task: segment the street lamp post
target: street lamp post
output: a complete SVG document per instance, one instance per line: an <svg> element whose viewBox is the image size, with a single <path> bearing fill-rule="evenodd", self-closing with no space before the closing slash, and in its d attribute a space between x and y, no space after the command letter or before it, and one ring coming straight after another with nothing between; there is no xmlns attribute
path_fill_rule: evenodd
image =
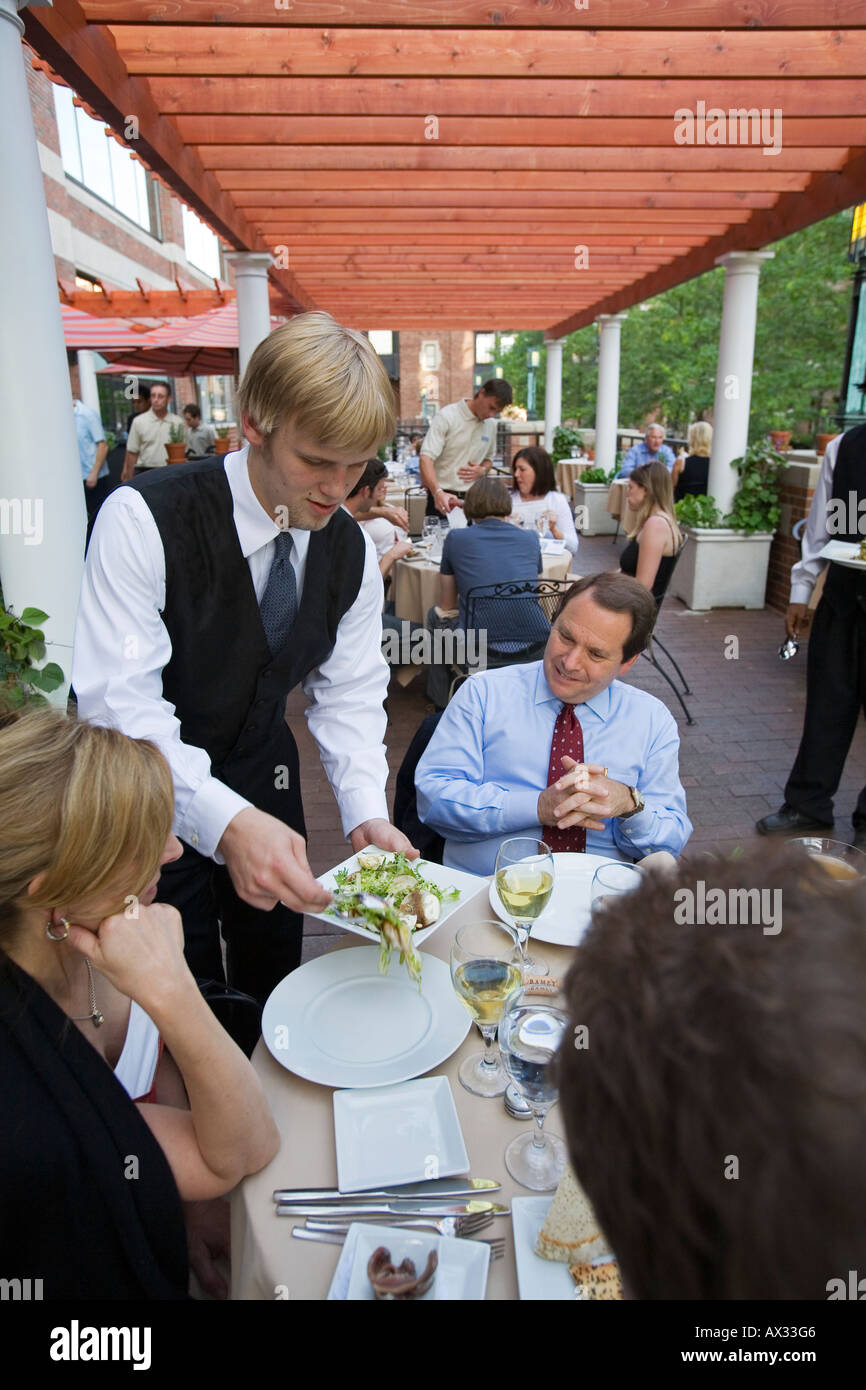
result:
<svg viewBox="0 0 866 1390"><path fill-rule="evenodd" d="M536 373L541 363L541 351L537 348L528 348L526 357L527 371L527 420L537 420L536 403Z"/></svg>

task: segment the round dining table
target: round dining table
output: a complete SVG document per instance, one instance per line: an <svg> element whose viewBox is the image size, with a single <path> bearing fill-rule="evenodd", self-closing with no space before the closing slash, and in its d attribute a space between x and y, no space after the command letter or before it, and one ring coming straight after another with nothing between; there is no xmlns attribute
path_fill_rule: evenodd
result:
<svg viewBox="0 0 866 1390"><path fill-rule="evenodd" d="M555 474L557 489L561 492L570 500L574 501L574 485L586 470L596 466L588 457L561 459L556 465Z"/></svg>
<svg viewBox="0 0 866 1390"><path fill-rule="evenodd" d="M325 1299L341 1252L341 1247L293 1239L290 1228L304 1225L304 1217L277 1217L272 1195L276 1189L337 1186L333 1102L334 1088L303 1080L279 1064L260 1039L251 1061L262 1083L282 1138L279 1152L262 1171L244 1180L232 1196L232 1298L242 1300ZM471 1176L499 1180L502 1190L490 1199L509 1206L513 1196L539 1196L513 1182L502 1158L507 1145L533 1122L510 1119L501 1098L482 1098L466 1092L456 1075L463 1058L482 1049L481 1035L473 1024L462 1046L449 1058L426 1074L448 1078L469 1159ZM478 887L422 946L420 951L448 962L452 940L461 925L494 917L488 898L489 878L479 878ZM486 1297L490 1299L517 1299L518 1293L511 1217L501 1215L479 1237L505 1237L505 1257L490 1263ZM547 961L553 978L563 978L575 949L534 941L533 954ZM557 1105L545 1120L545 1130L564 1136ZM348 934L336 949L348 949L369 944L360 936Z"/></svg>
<svg viewBox="0 0 866 1390"><path fill-rule="evenodd" d="M425 625L429 609L439 602L440 563L422 559L399 560L392 568L393 584L392 594L397 618ZM564 579L568 577L574 556L567 550L554 554L542 554L543 571L541 577L547 579Z"/></svg>

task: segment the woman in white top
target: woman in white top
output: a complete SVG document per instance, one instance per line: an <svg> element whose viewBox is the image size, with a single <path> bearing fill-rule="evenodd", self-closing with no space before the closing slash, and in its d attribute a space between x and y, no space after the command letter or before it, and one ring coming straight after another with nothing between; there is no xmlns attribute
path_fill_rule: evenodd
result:
<svg viewBox="0 0 866 1390"><path fill-rule="evenodd" d="M578 539L570 506L565 496L556 489L553 464L549 454L541 447L533 446L522 449L516 454L512 464L514 483L512 494L512 519L522 526L541 528L539 523L544 522L543 535L563 542L572 556L577 553Z"/></svg>

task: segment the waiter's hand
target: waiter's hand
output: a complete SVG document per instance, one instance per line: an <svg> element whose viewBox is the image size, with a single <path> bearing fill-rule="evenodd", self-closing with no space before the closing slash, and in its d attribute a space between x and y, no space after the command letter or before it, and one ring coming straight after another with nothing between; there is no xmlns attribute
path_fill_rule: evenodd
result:
<svg viewBox="0 0 866 1390"><path fill-rule="evenodd" d="M804 633L811 623L811 615L807 605L802 603L791 603L786 611L785 622L786 635L790 638L797 639Z"/></svg>
<svg viewBox="0 0 866 1390"><path fill-rule="evenodd" d="M218 844L218 849L225 859L235 890L243 900L258 909L269 911L279 902L297 912L320 912L331 902L331 895L313 877L308 863L304 839L276 818L249 806L231 820Z"/></svg>
<svg viewBox="0 0 866 1390"><path fill-rule="evenodd" d="M356 853L368 846L372 846L395 853L402 852L410 859L419 857L419 851L413 847L407 837L388 821L381 818L375 818L362 823L351 831L349 838L353 849Z"/></svg>
<svg viewBox="0 0 866 1390"><path fill-rule="evenodd" d="M458 476L464 481L468 483L474 482L478 478L486 473L486 470L483 463L474 463L470 462L462 466L458 470Z"/></svg>
<svg viewBox="0 0 866 1390"><path fill-rule="evenodd" d="M633 808L633 800L628 787L607 777L603 766L577 762L566 755L562 760L565 771L561 777L542 792L538 801L539 823L565 829L580 826L588 829L603 830L605 821Z"/></svg>
<svg viewBox="0 0 866 1390"><path fill-rule="evenodd" d="M376 509L378 514L399 529L408 532L409 528L409 518L407 510L403 507L386 505ZM365 519L362 514L361 520Z"/></svg>
<svg viewBox="0 0 866 1390"><path fill-rule="evenodd" d="M462 505L461 501L456 495L446 492L440 488L435 493L433 499L435 507L441 514L445 515L455 508Z"/></svg>

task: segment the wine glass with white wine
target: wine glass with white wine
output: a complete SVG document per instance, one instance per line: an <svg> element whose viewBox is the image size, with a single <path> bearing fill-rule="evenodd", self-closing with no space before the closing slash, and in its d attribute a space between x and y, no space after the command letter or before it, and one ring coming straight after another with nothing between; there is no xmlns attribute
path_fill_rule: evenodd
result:
<svg viewBox="0 0 866 1390"><path fill-rule="evenodd" d="M547 964L527 954L526 948L532 926L549 902L554 886L554 861L552 852L546 843L534 837L514 837L503 842L498 849L495 867L495 880L497 892L504 908L514 922L523 952L525 974L547 975L549 971Z"/></svg>
<svg viewBox="0 0 866 1390"><path fill-rule="evenodd" d="M507 1006L522 989L523 977L521 949L516 931L504 922L487 920L463 926L455 935L450 956L451 977L454 989L478 1026L484 1040L485 1050L464 1060L458 1071L460 1083L473 1094L492 1098L504 1093L508 1082L495 1043L496 1028Z"/></svg>

